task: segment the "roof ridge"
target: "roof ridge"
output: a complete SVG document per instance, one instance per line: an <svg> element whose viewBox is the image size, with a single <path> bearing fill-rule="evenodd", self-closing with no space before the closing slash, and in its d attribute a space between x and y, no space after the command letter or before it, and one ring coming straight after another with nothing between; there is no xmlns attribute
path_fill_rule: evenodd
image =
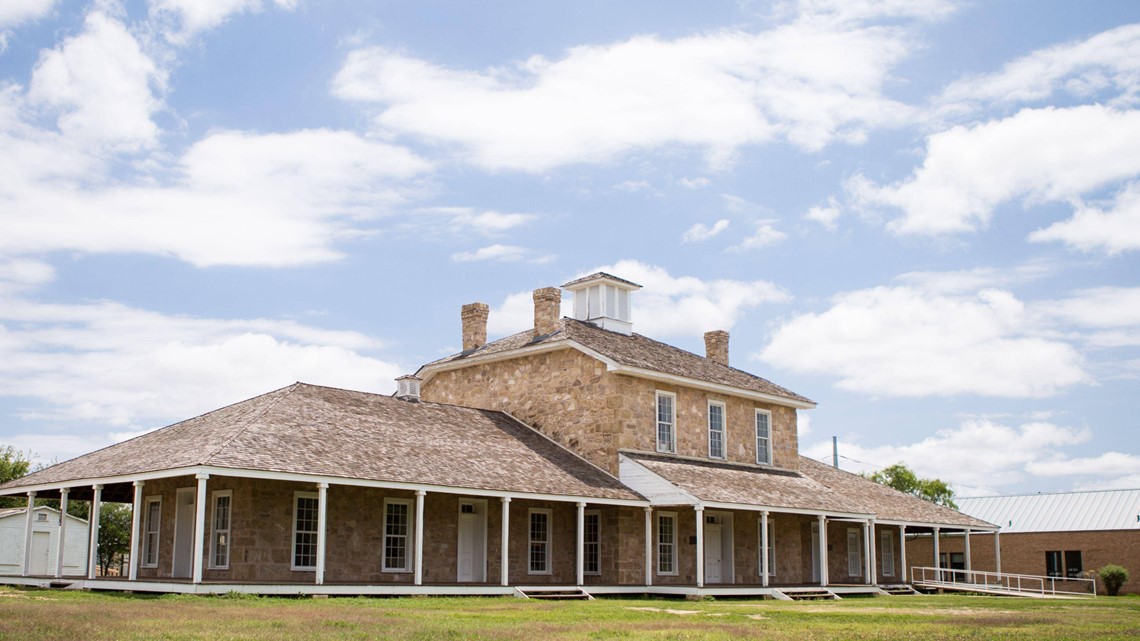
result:
<svg viewBox="0 0 1140 641"><path fill-rule="evenodd" d="M1015 494L993 495L965 497L960 497L960 500L994 499L1007 498L1016 498L1046 496L1056 496L1082 494L1099 494L1117 492L1136 492L1140 491L1140 487L1135 488L1114 488L1095 490L1084 490L1041 492Z"/></svg>
<svg viewBox="0 0 1140 641"><path fill-rule="evenodd" d="M211 458L229 446L235 440L249 429L252 422L262 417L271 409L277 405L285 398L292 394L300 385L307 385L298 381L290 385L274 392L283 391L285 392L267 405L245 422L245 426L239 429L227 439L226 439L213 451L203 457L202 464L207 464ZM259 397L254 397L246 400L249 401Z"/></svg>

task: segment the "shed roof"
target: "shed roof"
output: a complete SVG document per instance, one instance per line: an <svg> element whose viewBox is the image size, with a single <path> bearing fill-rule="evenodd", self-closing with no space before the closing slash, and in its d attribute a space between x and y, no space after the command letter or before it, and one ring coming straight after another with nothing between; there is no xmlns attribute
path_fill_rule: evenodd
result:
<svg viewBox="0 0 1140 641"><path fill-rule="evenodd" d="M0 486L0 490L28 486L125 475L201 465L228 468L536 494L630 500L643 500L613 477L504 413L435 403L414 403L376 394L299 383L170 426L48 468Z"/></svg>
<svg viewBox="0 0 1140 641"><path fill-rule="evenodd" d="M489 343L476 349L452 355L425 365L422 370L500 354L505 355L511 351L533 346L568 341L591 350L622 365L727 386L789 400L814 405L813 401L751 373L728 366L707 358L638 334L627 335L603 329L590 323L562 317L558 331L536 337L530 329Z"/></svg>
<svg viewBox="0 0 1140 641"><path fill-rule="evenodd" d="M958 500L961 511L997 524L1002 528L1003 533L1112 530L1140 530L1140 489L1113 490L963 498Z"/></svg>

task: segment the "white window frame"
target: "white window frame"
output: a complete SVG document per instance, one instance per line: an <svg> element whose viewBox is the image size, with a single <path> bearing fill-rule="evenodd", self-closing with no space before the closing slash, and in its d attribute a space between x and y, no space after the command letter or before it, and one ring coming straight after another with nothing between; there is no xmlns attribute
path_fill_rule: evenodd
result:
<svg viewBox="0 0 1140 641"><path fill-rule="evenodd" d="M147 496L144 503L143 522L142 527L143 531L140 568L157 568L159 564L159 556L161 537L161 527L162 495L157 495ZM150 504L158 504L158 509L156 521L152 530L152 522L150 508ZM154 561L150 563L146 562L147 556L152 550Z"/></svg>
<svg viewBox="0 0 1140 641"><path fill-rule="evenodd" d="M768 575L771 579L776 576L775 554L774 555L775 543L775 538L774 521L773 517L769 514L767 531L768 539L768 547L767 551L768 559ZM763 517L759 517L757 521L758 550L763 550ZM758 555L758 563L757 570L759 576L763 577L763 560L762 556Z"/></svg>
<svg viewBox="0 0 1140 641"><path fill-rule="evenodd" d="M679 576L678 559L678 534L677 527L678 521L676 512L657 512L656 540L657 558L657 574L663 576ZM672 570L662 570L662 545L669 545L669 560ZM662 538L662 523L665 519L671 522L671 541L664 542Z"/></svg>
<svg viewBox="0 0 1140 641"><path fill-rule="evenodd" d="M709 458L723 460L727 459L727 407L724 402L711 400L708 403L707 415L708 421L708 454ZM719 433L720 437L720 456L713 453L713 438L714 434L713 423L713 407L720 407L720 412L721 420Z"/></svg>
<svg viewBox="0 0 1140 641"><path fill-rule="evenodd" d="M383 572L398 573L407 573L412 571L411 563L414 552L413 548L414 540L413 501L409 499L391 498L384 498L382 505L383 514L382 529L381 563ZM390 535L388 531L388 509L390 505L400 505L405 506L406 530L404 535ZM404 538L404 564L400 566L388 566L387 550L389 538Z"/></svg>
<svg viewBox="0 0 1140 641"><path fill-rule="evenodd" d="M766 465L773 465L773 459L772 436L773 431L772 418L772 411L756 408L755 410L754 427L756 447L756 460L757 464ZM759 416L763 415L767 417L767 429L768 433L765 442L765 453L768 460L761 460L761 440L759 426Z"/></svg>
<svg viewBox="0 0 1140 641"><path fill-rule="evenodd" d="M230 566L232 543L233 490L219 490L211 493L210 546L208 569L228 570ZM217 527L217 507L219 498L227 498L228 502L226 522L226 527L220 531ZM225 548L225 564L217 564L216 549L219 534L225 535L227 541Z"/></svg>
<svg viewBox="0 0 1140 641"><path fill-rule="evenodd" d="M895 556L893 534L893 530L881 530L880 535L881 558L882 572L883 576L888 577L893 577L895 573Z"/></svg>
<svg viewBox="0 0 1140 641"><path fill-rule="evenodd" d="M863 577L863 553L862 528L847 528L847 538L848 576L855 577Z"/></svg>
<svg viewBox="0 0 1140 641"><path fill-rule="evenodd" d="M654 416L654 423L656 451L664 453L676 453L677 425L677 396L675 393L657 390L655 395ZM661 438L660 406L662 397L668 397L671 401L670 443L663 445Z"/></svg>
<svg viewBox="0 0 1140 641"><path fill-rule="evenodd" d="M602 525L601 510L584 510L584 519L597 518L596 540L591 542L588 535L589 529L588 525L584 522L583 560L584 574L597 576L601 574L601 543L602 539L601 530ZM586 561L589 557L587 550L592 546L596 549L597 569L591 570L586 567Z"/></svg>
<svg viewBox="0 0 1140 641"><path fill-rule="evenodd" d="M314 566L300 566L296 565L298 547L297 536L299 532L297 528L298 520L298 509L300 500L305 499L312 499L317 502L317 509L319 515L319 494L315 492L295 491L293 499L292 534L290 568L293 571L316 571L315 554L314 555ZM318 537L318 541L315 545L319 545L320 532L316 530L311 531L305 530L303 532L312 532Z"/></svg>
<svg viewBox="0 0 1140 641"><path fill-rule="evenodd" d="M553 547L552 543L553 523L553 511L548 508L530 508L528 512L527 527L527 575L551 575L553 570L552 555ZM544 514L546 518L546 536L544 541L533 538L533 517L537 514ZM536 544L541 544L545 546L544 556L545 568L538 570L534 569L531 556L531 549Z"/></svg>

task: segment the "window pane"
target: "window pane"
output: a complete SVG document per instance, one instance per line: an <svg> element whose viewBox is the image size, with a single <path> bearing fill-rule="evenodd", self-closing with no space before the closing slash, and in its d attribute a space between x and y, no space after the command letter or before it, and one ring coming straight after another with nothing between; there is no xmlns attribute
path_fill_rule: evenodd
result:
<svg viewBox="0 0 1140 641"><path fill-rule="evenodd" d="M708 408L709 418L709 456L713 458L724 458L724 432L725 428L724 419L724 407L720 405L710 404Z"/></svg>
<svg viewBox="0 0 1140 641"><path fill-rule="evenodd" d="M296 501L295 518L294 567L310 568L316 566L317 526L318 498L309 497L298 497Z"/></svg>
<svg viewBox="0 0 1140 641"><path fill-rule="evenodd" d="M665 395L658 395L657 400L657 450L664 452L672 452L674 449L673 445L674 411L674 401L673 397Z"/></svg>
<svg viewBox="0 0 1140 641"><path fill-rule="evenodd" d="M409 505L404 503L387 503L385 509L385 530L383 568L387 570L406 570L408 566L408 559Z"/></svg>
<svg viewBox="0 0 1140 641"><path fill-rule="evenodd" d="M599 514L584 514L584 571L590 573L596 573L600 572L600 522Z"/></svg>
<svg viewBox="0 0 1140 641"><path fill-rule="evenodd" d="M1083 571L1082 556L1081 551L1065 551L1064 556L1065 560L1066 576L1070 578L1080 578Z"/></svg>
<svg viewBox="0 0 1140 641"><path fill-rule="evenodd" d="M756 434L757 462L763 464L771 464L770 428L770 416L766 413L756 412Z"/></svg>
<svg viewBox="0 0 1140 641"><path fill-rule="evenodd" d="M1062 557L1060 551L1048 551L1045 553L1046 561L1046 575L1052 577L1058 577L1062 576Z"/></svg>
<svg viewBox="0 0 1140 641"><path fill-rule="evenodd" d="M675 571L674 555L675 545L675 520L673 516L660 515L658 519L658 571L661 573L671 573Z"/></svg>
<svg viewBox="0 0 1140 641"><path fill-rule="evenodd" d="M544 512L530 512L529 554L529 571L533 573L544 573L549 572L549 515Z"/></svg>

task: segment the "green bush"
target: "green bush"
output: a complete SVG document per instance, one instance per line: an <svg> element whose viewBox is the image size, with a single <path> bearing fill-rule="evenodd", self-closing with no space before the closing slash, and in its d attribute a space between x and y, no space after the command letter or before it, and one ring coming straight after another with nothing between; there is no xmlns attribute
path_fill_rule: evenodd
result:
<svg viewBox="0 0 1140 641"><path fill-rule="evenodd" d="M1129 573L1127 569L1122 566L1109 564L1103 567L1099 570L1099 575L1109 596L1118 596L1121 586L1129 579Z"/></svg>

